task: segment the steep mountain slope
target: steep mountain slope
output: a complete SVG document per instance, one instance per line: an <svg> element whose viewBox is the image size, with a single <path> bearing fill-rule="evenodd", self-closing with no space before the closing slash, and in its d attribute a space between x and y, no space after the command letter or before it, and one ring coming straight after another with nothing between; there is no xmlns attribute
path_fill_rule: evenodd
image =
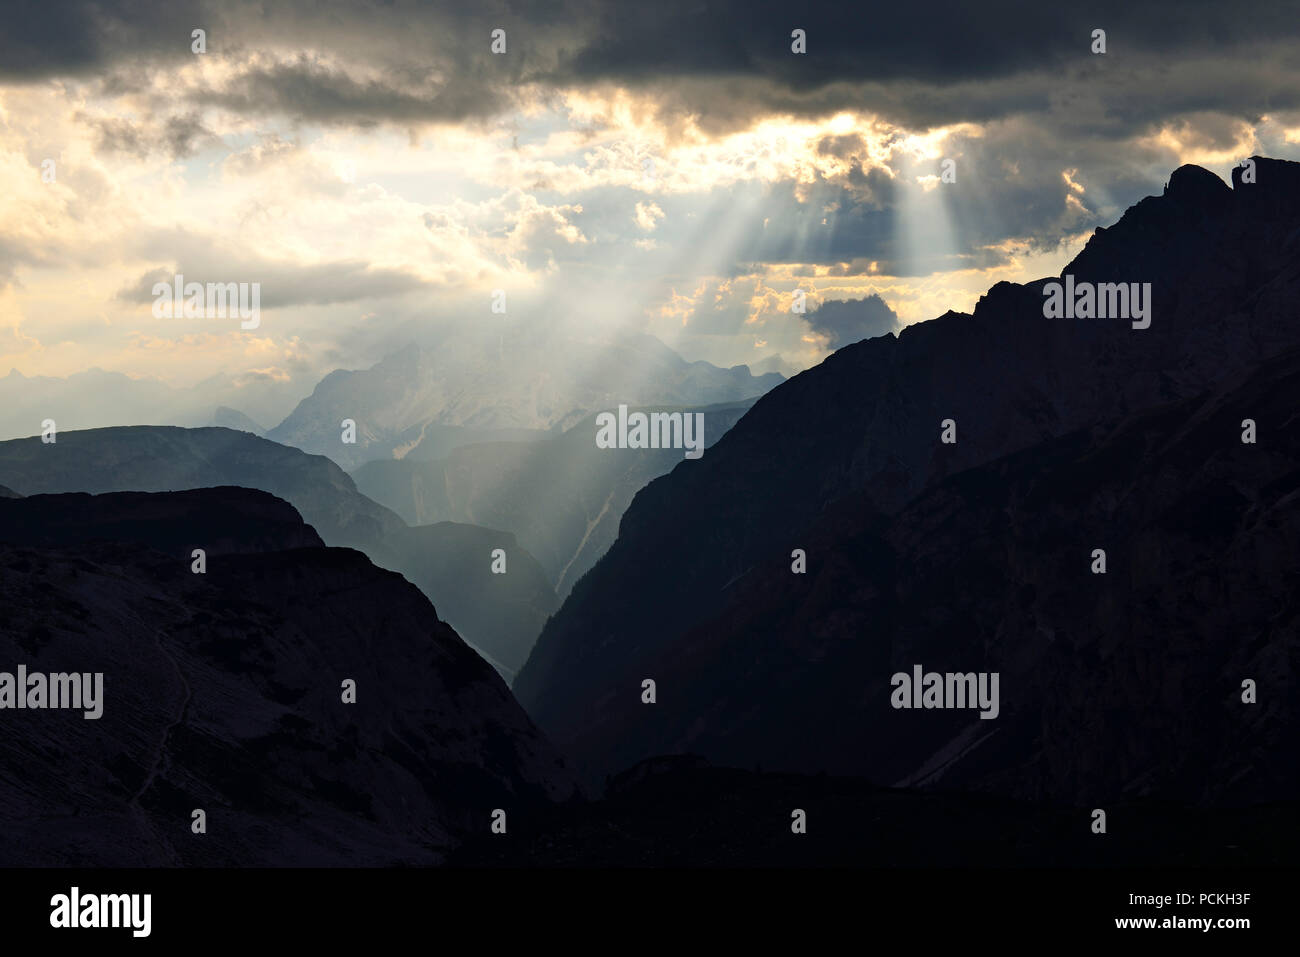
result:
<svg viewBox="0 0 1300 957"><path fill-rule="evenodd" d="M0 751L0 863L7 865L349 865L439 862L453 845L490 824L493 808L520 811L574 794L571 777L490 668L466 647L413 586L352 550L300 545L316 537L288 505L258 491L226 488L153 495L43 496L0 503L0 661L42 672L103 672L103 716L89 721L77 710L8 711ZM191 573L190 543L212 540L206 574ZM195 808L206 811L206 834L190 829ZM356 681L356 703L343 703L344 680Z"/></svg>
<svg viewBox="0 0 1300 957"><path fill-rule="evenodd" d="M597 424L594 414L557 436L542 441L477 444L456 449L442 461L386 460L369 462L353 474L360 492L393 509L411 524L447 521L471 522L514 532L525 549L538 559L561 599L614 542L621 517L635 494L652 479L673 469L684 457L681 449L603 449L596 446ZM710 448L754 404L752 400L685 411L703 415L705 446Z"/></svg>
<svg viewBox="0 0 1300 957"><path fill-rule="evenodd" d="M905 660L943 671L999 670L1021 679L1039 671L1070 687L1045 657L1050 646L1017 603L978 604L977 588L1041 560L1059 579L1035 582L1036 591L1098 588L1086 573L1089 550L1115 535L1137 535L1144 513L1112 514L1123 487L1084 486L1052 506L1069 509L1070 526L1028 524L1022 537L1044 541L1011 553L981 544L1000 533L1008 518L996 509L944 539L949 555L932 556L925 542L906 540L904 506L944 479L1024 450L1028 455L1054 437L1111 424L1246 375L1300 341L1300 165L1257 158L1258 183L1227 186L1202 169L1176 170L1164 196L1146 199L1096 235L1066 272L1081 280L1151 282L1154 307L1150 329L1133 329L1125 319L1045 319L1041 284L995 286L970 315L955 314L848 347L765 396L701 461L684 463L637 494L611 550L577 586L544 631L514 689L539 724L593 773L614 771L635 759L687 746L712 758L751 758L771 767L844 768L889 779L937 779L926 763L941 767L994 731L998 747L981 746L960 762L971 769L981 753L993 756L981 771L947 772L954 781L1036 794L1083 793L1092 750L1073 767L1050 766L1071 753L1066 746L1035 752L1032 717L970 722L971 713L892 711L879 685ZM1158 662L1169 648L1198 649L1208 662L1245 666L1229 633L1178 634L1175 646L1143 634L1139 650ZM1173 552L1140 553L1130 573L1190 603L1197 578L1174 575L1161 557ZM1127 481L1209 493L1193 455L1171 476L1149 461ZM801 547L818 563L833 549L855 555L856 570L837 578L834 563L804 577L790 574L791 550ZM1155 709L1155 728L1175 729L1167 689L1148 700L1126 675L1123 706ZM1252 502L1288 466L1250 461L1235 477ZM1107 695L1079 700L1076 727L1092 730L1121 704ZM1213 581L1249 580L1252 567L1273 590L1280 573L1249 563L1239 568L1198 568ZM1067 642L1086 663L1112 653L1104 636L1084 633ZM1140 789L1132 762L1118 760L1098 790ZM923 594L901 595L912 564L936 563ZM763 598L781 583L808 590L788 607L769 608ZM1139 613L1126 594L1110 593L1108 626ZM640 681L661 675L658 705L640 704ZM1053 534L1068 536L1077 565L1045 549ZM1218 540L1247 556L1256 545L1252 530ZM1204 699L1226 707L1234 687L1199 687ZM1104 432L1086 437L1076 455L1101 454ZM941 421L956 420L957 444L940 443ZM1277 784L1255 777L1241 789L1258 797ZM1273 634L1266 643L1272 655L1285 654L1291 639ZM1190 784L1170 770L1158 783L1175 791ZM1271 735L1295 718L1273 711ZM1236 432L1196 441L1241 444ZM1277 492L1271 504L1283 514L1291 501ZM1036 759L1047 763L1022 779L1015 777ZM1048 465L1025 465L1023 483ZM1056 711L1049 726L1055 735L1066 717ZM956 721L973 737L954 742ZM1096 690L1095 673L1073 686ZM1249 617L1259 608L1226 604ZM1154 732L1132 747L1153 748Z"/></svg>
<svg viewBox="0 0 1300 957"><path fill-rule="evenodd" d="M404 574L440 607L450 602L453 621L467 640L481 648L511 674L519 669L555 602L554 593L532 559L511 537L483 529L472 535L443 526L411 530L397 515L358 493L352 479L331 461L245 433L221 428L120 427L96 430L59 432L53 444L33 438L0 442L0 478L21 493L164 491L232 485L265 490L290 502L328 545L356 547L381 566ZM511 574L489 575L494 547L508 550Z"/></svg>
<svg viewBox="0 0 1300 957"><path fill-rule="evenodd" d="M807 574L792 574L788 548L729 587L726 610L605 679L625 691L596 698L588 722L571 737L578 751L617 768L643 752L700 752L723 764L862 775L883 784L930 785L1057 801L1112 800L1153 797L1209 803L1294 798L1300 791L1300 767L1289 758L1300 714L1294 675L1300 656L1300 569L1291 558L1300 550L1300 422L1293 413L1300 387L1300 350L1270 362L1244 383L1127 419L1112 429L1082 430L938 482L892 516L865 505L857 495L836 503L792 544L810 555ZM934 672L998 672L1001 708L992 721L971 710L908 710L891 708L891 676L917 665ZM661 698L652 711L639 701L640 679L655 677ZM1266 437L1257 446L1241 443L1241 421L1252 416ZM1107 573L1091 574L1094 547L1106 550ZM1257 683L1258 704L1241 702L1244 679Z"/></svg>
<svg viewBox="0 0 1300 957"><path fill-rule="evenodd" d="M520 548L513 534L473 525L443 522L409 528L405 534L401 573L429 596L436 594L438 614L459 631L463 627L473 635L472 645L511 683L528 656L538 633L559 604L542 568L527 550ZM505 571L494 571L493 554L500 551Z"/></svg>
<svg viewBox="0 0 1300 957"><path fill-rule="evenodd" d="M591 413L619 405L697 406L737 401L758 396L783 380L779 374L752 376L744 365L724 370L704 362L688 362L653 337L643 336L600 342L529 340L512 344L509 360L501 359L497 339L469 340L439 349L406 348L365 371L335 371L323 379L309 397L267 435L273 440L328 456L350 470L372 460L401 457L434 426L500 430L542 430L568 427ZM356 422L356 443L345 445L339 440L344 419Z"/></svg>

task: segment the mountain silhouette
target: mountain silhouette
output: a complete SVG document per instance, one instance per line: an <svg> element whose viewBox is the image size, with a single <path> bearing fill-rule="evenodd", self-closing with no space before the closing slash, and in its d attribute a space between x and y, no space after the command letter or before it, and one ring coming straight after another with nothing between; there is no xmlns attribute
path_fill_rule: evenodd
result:
<svg viewBox="0 0 1300 957"><path fill-rule="evenodd" d="M352 479L328 458L305 453L241 431L213 427L194 429L163 426L133 426L58 433L52 444L35 437L0 442L0 478L22 494L73 492L168 491L231 485L264 490L290 502L328 545L358 548L379 566L403 573L426 594L466 640L489 656L510 677L519 669L557 601L543 571L510 534L484 529L472 532L446 524L412 529L397 515L358 492ZM507 574L492 574L492 551L498 547L507 550Z"/></svg>
<svg viewBox="0 0 1300 957"><path fill-rule="evenodd" d="M623 518L618 539L549 622L513 688L540 726L593 778L654 754L693 751L717 763L860 774L879 783L974 788L1016 797L1078 801L1120 795L1256 802L1296 794L1296 765L1284 755L1297 726L1289 667L1296 654L1295 574L1287 563L1296 542L1295 350L1300 344L1300 165L1256 157L1254 183L1235 172L1233 188L1196 166L1175 171L1164 194L1135 204L1111 229L1099 229L1063 274L1079 282L1151 283L1151 325L1139 330L1124 319L1046 319L1044 281L993 286L970 315L955 313L849 346L769 393L699 461L683 463L639 492ZM1002 714L989 721L968 710L894 710L890 677L918 665L937 672L1000 672ZM1109 550L1106 575L1089 571L1095 548ZM1258 422L1259 444L1243 444L1243 420ZM657 703L642 704L642 680L657 681ZM1241 701L1246 678L1260 686L1258 704ZM791 571L795 549L806 551L807 573ZM940 440L950 418L956 444Z"/></svg>
<svg viewBox="0 0 1300 957"><path fill-rule="evenodd" d="M218 488L176 493L35 496L0 502L0 589L6 626L0 630L0 659L42 672L102 672L102 715L93 721L71 710L7 711L4 747L0 749L0 823L7 837L0 858L5 865L150 866L341 866L439 863L456 844L490 825L494 808L517 813L575 796L573 779L490 667L466 646L413 585L350 549L326 548L290 505L256 489ZM193 572L190 543L209 544L205 573ZM205 811L207 832L192 831L194 809ZM343 687L355 681L355 703L345 703Z"/></svg>

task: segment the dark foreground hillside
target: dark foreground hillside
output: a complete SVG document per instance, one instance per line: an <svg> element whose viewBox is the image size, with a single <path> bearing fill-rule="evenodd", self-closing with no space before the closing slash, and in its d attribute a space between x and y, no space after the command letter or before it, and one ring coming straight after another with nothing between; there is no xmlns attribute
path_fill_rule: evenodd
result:
<svg viewBox="0 0 1300 957"><path fill-rule="evenodd" d="M441 863L450 847L491 823L496 808L508 814L572 796L574 787L558 755L535 729L497 674L465 645L414 586L350 549L326 548L290 505L265 493L233 487L175 493L40 496L0 501L0 671L103 673L102 716L87 720L81 710L4 710L0 758L0 865L365 865ZM195 547L206 549L206 573L191 571ZM192 830L196 808L206 814L206 834ZM343 686L355 681L355 703L345 703Z"/></svg>
<svg viewBox="0 0 1300 957"><path fill-rule="evenodd" d="M608 797L594 804L551 808L524 819L506 836L481 836L466 843L450 858L453 866L480 867L1017 867L1274 867L1291 865L1300 853L1300 830L1293 825L1300 803L1292 801L1247 808L1214 809L1157 801L1126 801L1106 806L1106 834L1093 833L1093 808L1031 803L957 792L886 789L860 779L797 775L711 767L681 757L650 760L613 780ZM795 810L805 811L806 831L798 835L792 831Z"/></svg>

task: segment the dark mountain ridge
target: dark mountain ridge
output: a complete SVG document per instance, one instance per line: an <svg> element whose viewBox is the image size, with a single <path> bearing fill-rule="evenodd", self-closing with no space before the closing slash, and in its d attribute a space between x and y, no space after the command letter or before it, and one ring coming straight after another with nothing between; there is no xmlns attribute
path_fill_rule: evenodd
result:
<svg viewBox="0 0 1300 957"><path fill-rule="evenodd" d="M511 676L522 666L532 642L556 604L554 593L537 563L510 534L483 528L471 534L448 525L410 528L399 516L358 492L352 479L327 457L309 454L245 432L215 427L193 429L165 426L133 426L58 433L56 442L46 444L37 437L0 442L0 477L20 494L79 492L93 493L127 491L154 492L227 486L261 489L290 502L327 545L358 548L378 565L404 574L426 594L471 643L480 647ZM509 573L491 574L492 549L506 549Z"/></svg>
<svg viewBox="0 0 1300 957"><path fill-rule="evenodd" d="M1300 343L1300 164L1255 158L1257 182L1227 185L1201 168L1176 170L1164 195L1144 200L1094 237L1064 272L1079 281L1152 283L1151 327L1137 330L1123 319L1046 319L1042 282L994 286L970 315L954 313L845 348L769 393L700 461L683 463L639 493L624 516L617 541L548 623L514 689L541 726L594 776L653 754L693 750L719 763L859 773L885 783L939 778L1022 796L1090 794L1085 777L1104 764L1083 740L1074 767L1055 766L1072 752L1065 744L1042 744L1067 716L1035 702L990 723L952 712L894 711L889 708L888 677L916 662L941 671L999 670L1023 677L1041 667L1065 688L1059 662L1049 662L1037 628L1065 628L1065 621L999 590L1000 602L981 601L976 585L1053 557L1035 591L1085 588L1117 580L1088 575L1088 555L1130 522L1141 528L1142 511L1117 514L1107 496L1131 496L1127 486L1076 487L1059 467L1064 494L1050 505L1094 518L1073 531L1069 561L1046 547L1071 529L1028 517L1016 551L994 549L1006 516L977 509L981 495L1023 498L1034 488L1034 473L1061 453L1049 441L1076 432L1082 459L1174 441L1177 423L1151 420L1149 437L1114 431L1124 419L1182 401L1178 414L1192 417L1206 392L1257 373L1281 390L1289 373L1266 363ZM1158 480L1194 519L1191 501L1215 487L1194 456L1241 445L1240 427L1182 438L1182 469L1171 476L1152 458L1127 475L1133 489ZM917 496L961 474L983 492L963 500L972 513L938 556L914 530L938 499ZM1220 583L1262 575L1271 590L1223 607L1255 621L1265 608L1277 613L1278 568L1252 561L1217 575ZM1226 479L1250 489L1246 503L1284 486L1291 462L1251 460ZM1164 765L1150 736L1129 758L1110 767L1097 791L1141 791L1140 760ZM1097 731L1103 707L1142 710L1128 674L1118 691L1091 702L1071 694L1078 729ZM1194 595L1198 575L1178 573L1150 552L1138 555L1131 573ZM1239 512L1226 511L1215 544L1246 560L1257 539ZM1285 442L1281 408L1268 417L1243 392L1219 397L1234 414L1266 421L1271 443ZM1093 670L1111 654L1112 641L1085 629L1063 644ZM1236 643L1197 629L1176 640L1226 667ZM1293 779L1262 772L1231 793L1242 799L1295 789ZM1295 714L1273 707L1261 747L1273 754ZM1294 630L1259 637L1272 654L1294 663ZM1110 592L1108 628L1131 612L1132 594ZM1159 788L1185 793L1194 784L1172 770L1153 774ZM1014 475L978 469L1018 452L1029 457ZM1152 706L1170 735L1180 726L1164 691ZM1294 500L1278 493L1261 504L1289 524ZM1235 690L1201 687L1206 708L1226 708ZM1181 657L1166 681L1209 677ZM641 679L659 678L659 704L640 704ZM791 551L807 549L809 574L790 574ZM1260 546L1280 560L1289 525ZM1158 659L1162 638L1144 634L1133 641ZM944 418L956 422L957 444L939 441ZM924 592L914 576L927 563L935 567ZM998 747L970 747L996 729ZM1076 675L1078 687L1098 689L1087 670ZM1183 727L1208 721L1201 709Z"/></svg>
<svg viewBox="0 0 1300 957"><path fill-rule="evenodd" d="M492 669L466 646L414 586L350 549L325 548L288 504L255 490L223 488L181 493L36 496L0 504L0 661L34 671L103 673L103 715L87 721L79 710L8 711L0 751L0 824L4 865L152 866L175 865L236 866L434 864L466 836L489 828L493 809L517 812L575 795L572 778ZM205 574L192 573L190 543L210 546ZM192 810L205 810L207 833L192 831ZM342 700L343 680L356 682L355 704Z"/></svg>

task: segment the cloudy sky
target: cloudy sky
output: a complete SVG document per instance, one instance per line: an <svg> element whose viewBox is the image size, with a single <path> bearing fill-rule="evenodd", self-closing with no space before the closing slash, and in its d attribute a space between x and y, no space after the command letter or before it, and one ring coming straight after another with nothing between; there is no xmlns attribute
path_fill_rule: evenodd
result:
<svg viewBox="0 0 1300 957"><path fill-rule="evenodd" d="M1222 175L1252 153L1300 160L1300 22L1293 3L1003 3L583 2L371 3L9 0L0 10L0 372L63 376L95 366L187 386L216 373L294 383L303 395L330 368L363 368L412 340L509 321L561 335L602 336L624 329L654 334L689 358L752 366L778 354L787 367L806 368L841 344L972 305L992 283L1056 274L1092 231L1162 185L1177 165L1196 162ZM150 287L179 271L193 281L261 283L262 323L247 331L234 319L155 318ZM490 311L495 289L505 290L508 321ZM793 290L806 291L808 312L791 313ZM1094 29L1105 29L1106 54L1092 53ZM492 31L505 30L505 53L492 53ZM792 52L793 30L805 31L806 53ZM203 29L207 52L194 53L193 30Z"/></svg>

